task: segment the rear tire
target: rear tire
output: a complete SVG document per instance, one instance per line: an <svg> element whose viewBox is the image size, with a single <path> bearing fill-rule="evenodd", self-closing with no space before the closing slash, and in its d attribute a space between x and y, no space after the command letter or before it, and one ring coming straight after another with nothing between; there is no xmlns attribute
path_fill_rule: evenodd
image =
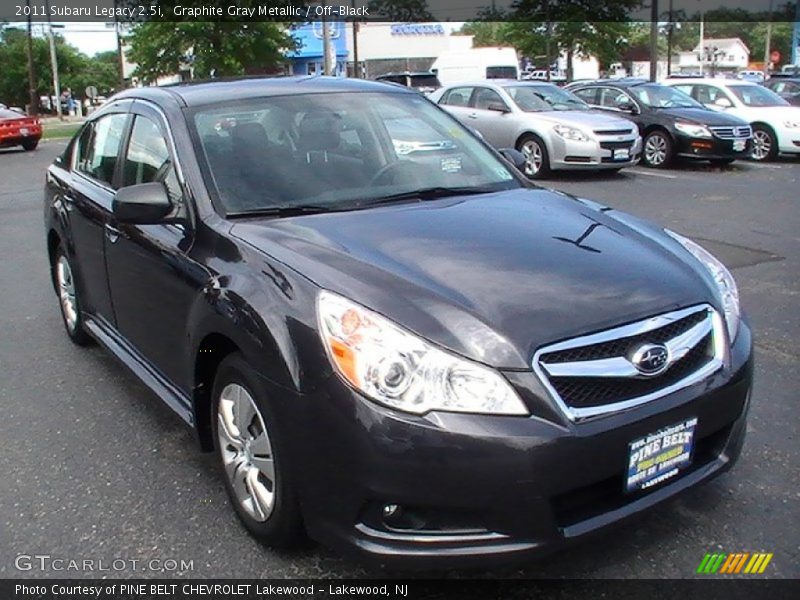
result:
<svg viewBox="0 0 800 600"><path fill-rule="evenodd" d="M753 128L753 149L751 154L751 158L756 161L770 161L776 159L778 152L778 144L777 139L773 131L769 127L762 125L758 125Z"/></svg>
<svg viewBox="0 0 800 600"><path fill-rule="evenodd" d="M213 404L212 425L216 450L229 498L241 522L252 535L268 545L283 549L295 547L305 539L299 502L284 440L285 432L281 431L267 393L259 376L241 354L235 353L226 357L219 366L212 392Z"/></svg>
<svg viewBox="0 0 800 600"><path fill-rule="evenodd" d="M62 320L68 336L73 343L80 346L92 345L93 339L86 333L82 311L82 304L79 296L78 289L71 264L62 247L58 246L54 254L52 273L59 299Z"/></svg>
<svg viewBox="0 0 800 600"><path fill-rule="evenodd" d="M642 160L646 166L654 168L665 168L670 165L674 157L673 144L669 134L662 130L655 130L647 134L643 142Z"/></svg>
<svg viewBox="0 0 800 600"><path fill-rule="evenodd" d="M23 150L28 151L32 151L36 149L38 145L39 141L40 140L27 140L22 143Z"/></svg>
<svg viewBox="0 0 800 600"><path fill-rule="evenodd" d="M531 179L540 179L546 176L550 173L550 161L545 143L537 136L533 134L526 134L520 138L517 148L526 158L526 162L522 170L525 175Z"/></svg>

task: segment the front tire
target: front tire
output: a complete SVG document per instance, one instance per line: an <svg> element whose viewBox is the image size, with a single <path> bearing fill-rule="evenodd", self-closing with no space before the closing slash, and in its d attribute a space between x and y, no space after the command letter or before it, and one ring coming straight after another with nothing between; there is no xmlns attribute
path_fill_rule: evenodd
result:
<svg viewBox="0 0 800 600"><path fill-rule="evenodd" d="M59 300L62 318L67 334L72 342L81 347L92 344L92 339L86 332L84 328L84 319L81 311L82 307L74 275L70 261L62 247L58 246L55 253L53 265L53 276Z"/></svg>
<svg viewBox="0 0 800 600"><path fill-rule="evenodd" d="M301 514L284 442L267 394L258 374L240 354L234 353L225 358L219 366L213 389L213 426L216 448L228 496L241 522L252 535L270 546L281 548L293 547L304 539Z"/></svg>
<svg viewBox="0 0 800 600"><path fill-rule="evenodd" d="M751 158L756 161L768 161L773 160L777 157L778 151L778 144L777 139L774 133L769 127L763 126L755 126L753 129L753 146Z"/></svg>
<svg viewBox="0 0 800 600"><path fill-rule="evenodd" d="M655 130L646 135L643 143L642 160L648 167L657 168L665 168L671 163L674 157L673 144L669 134L661 130Z"/></svg>
<svg viewBox="0 0 800 600"><path fill-rule="evenodd" d="M550 173L550 163L546 145L538 136L531 134L527 134L522 137L517 145L517 150L521 152L525 157L526 161L523 167L523 172L529 179L539 179L544 177Z"/></svg>

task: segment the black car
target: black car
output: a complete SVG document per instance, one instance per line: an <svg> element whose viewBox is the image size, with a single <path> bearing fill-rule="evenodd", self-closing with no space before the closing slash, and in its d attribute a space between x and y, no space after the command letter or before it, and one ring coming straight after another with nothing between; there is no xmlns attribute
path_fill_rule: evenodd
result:
<svg viewBox="0 0 800 600"><path fill-rule="evenodd" d="M779 95L793 106L800 106L800 77L779 77L773 76L773 77L763 84L763 85Z"/></svg>
<svg viewBox="0 0 800 600"><path fill-rule="evenodd" d="M401 72L393 72L384 74L376 77L376 81L394 83L411 88L423 93L429 93L441 87L441 84L436 74L432 72L414 72L405 71Z"/></svg>
<svg viewBox="0 0 800 600"><path fill-rule="evenodd" d="M569 89L586 102L596 108L625 115L637 124L643 139L642 161L650 167L666 167L677 157L708 160L720 164L726 164L749 156L752 142L752 130L748 122L733 116L722 114L708 109L684 93L669 87L639 79L602 80L573 87Z"/></svg>
<svg viewBox="0 0 800 600"><path fill-rule="evenodd" d="M657 504L732 467L742 448L752 382L752 332L740 312L736 284L725 266L694 242L651 223L586 200L535 187L501 155L418 92L372 82L309 77L234 81L124 90L93 114L48 171L44 209L47 247L66 332L79 346L95 340L121 361L195 431L202 450L216 451L233 507L248 530L271 545L286 546L307 535L332 546L393 564L426 567L504 560L550 551ZM400 122L404 134L449 141L420 153L398 150L391 133Z"/></svg>

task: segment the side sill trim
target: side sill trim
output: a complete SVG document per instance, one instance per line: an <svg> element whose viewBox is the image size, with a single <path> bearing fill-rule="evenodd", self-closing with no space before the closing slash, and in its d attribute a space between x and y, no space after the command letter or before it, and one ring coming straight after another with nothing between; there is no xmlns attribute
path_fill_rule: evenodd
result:
<svg viewBox="0 0 800 600"><path fill-rule="evenodd" d="M128 369L186 423L193 428L195 427L191 398L154 369L150 363L130 346L128 342L114 329L90 315L84 314L85 326L91 335Z"/></svg>

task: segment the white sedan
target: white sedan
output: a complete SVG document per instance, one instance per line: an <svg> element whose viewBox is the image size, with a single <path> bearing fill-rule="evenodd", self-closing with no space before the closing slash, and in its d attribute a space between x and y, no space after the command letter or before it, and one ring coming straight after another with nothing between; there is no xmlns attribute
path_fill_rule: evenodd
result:
<svg viewBox="0 0 800 600"><path fill-rule="evenodd" d="M794 107L772 91L755 83L743 81L711 79L668 79L663 84L679 89L713 110L722 111L747 120L753 128L753 149L752 158L760 161L773 159L780 153L800 155L800 107Z"/></svg>

